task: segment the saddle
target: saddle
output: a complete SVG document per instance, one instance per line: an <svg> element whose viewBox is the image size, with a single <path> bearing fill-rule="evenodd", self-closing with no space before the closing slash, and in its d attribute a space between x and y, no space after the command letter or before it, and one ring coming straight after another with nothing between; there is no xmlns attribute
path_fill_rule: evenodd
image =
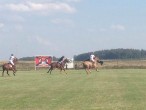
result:
<svg viewBox="0 0 146 110"><path fill-rule="evenodd" d="M61 62L57 62L57 65L60 66L61 66Z"/></svg>

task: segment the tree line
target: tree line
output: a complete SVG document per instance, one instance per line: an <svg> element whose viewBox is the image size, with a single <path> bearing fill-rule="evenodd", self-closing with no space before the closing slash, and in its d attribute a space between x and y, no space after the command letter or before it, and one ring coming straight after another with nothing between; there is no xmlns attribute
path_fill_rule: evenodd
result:
<svg viewBox="0 0 146 110"><path fill-rule="evenodd" d="M142 50L136 49L125 49L119 48L121 49L116 49L104 50L96 51L94 52L95 56L97 56L101 59L106 59L104 60L109 59L146 59L146 50L140 49ZM87 52L89 53L84 53L77 55L74 56L74 60L77 61L82 61L88 59L91 53L92 52Z"/></svg>
<svg viewBox="0 0 146 110"><path fill-rule="evenodd" d="M119 48L121 49L116 49L104 50L96 51L94 52L95 56L97 56L101 59L107 60L108 59L146 59L146 50L140 49L142 50L136 49L125 49ZM86 52L88 53L83 53L78 55L74 55L74 60L77 61L82 61L88 59L89 59L91 52ZM28 61L34 61L34 58L36 57L22 57L24 58L20 58L19 60ZM58 60L58 58L54 56L53 55L53 60L56 61Z"/></svg>

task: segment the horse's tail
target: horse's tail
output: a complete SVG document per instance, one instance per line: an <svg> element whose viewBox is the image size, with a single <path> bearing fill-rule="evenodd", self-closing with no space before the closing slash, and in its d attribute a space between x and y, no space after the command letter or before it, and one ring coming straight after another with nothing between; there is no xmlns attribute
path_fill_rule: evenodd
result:
<svg viewBox="0 0 146 110"><path fill-rule="evenodd" d="M84 69L85 67L85 63L84 60L81 64Z"/></svg>
<svg viewBox="0 0 146 110"><path fill-rule="evenodd" d="M2 66L2 71L4 71L4 65L0 65L1 68Z"/></svg>

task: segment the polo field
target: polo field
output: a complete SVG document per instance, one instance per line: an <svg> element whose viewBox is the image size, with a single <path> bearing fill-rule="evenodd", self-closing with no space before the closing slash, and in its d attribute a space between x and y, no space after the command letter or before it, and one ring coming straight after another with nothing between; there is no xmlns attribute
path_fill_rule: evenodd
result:
<svg viewBox="0 0 146 110"><path fill-rule="evenodd" d="M69 74L61 73L57 70L54 70L52 74L48 74L46 69L41 69L36 71L32 70L28 71L25 70L17 71L16 76L13 76L13 73L11 71L9 72L10 76L4 75L4 77L0 77L0 110L146 110L146 73L146 69L102 69L98 72L92 70L91 74L86 74L85 70L81 69L77 70L66 70Z"/></svg>

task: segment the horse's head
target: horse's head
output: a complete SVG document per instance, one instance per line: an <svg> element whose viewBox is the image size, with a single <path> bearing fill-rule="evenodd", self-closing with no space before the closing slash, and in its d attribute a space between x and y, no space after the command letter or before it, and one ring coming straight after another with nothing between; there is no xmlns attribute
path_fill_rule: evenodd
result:
<svg viewBox="0 0 146 110"><path fill-rule="evenodd" d="M69 59L67 57L64 61L64 63L70 63L72 61Z"/></svg>
<svg viewBox="0 0 146 110"><path fill-rule="evenodd" d="M18 59L15 57L13 61L14 63L18 62Z"/></svg>
<svg viewBox="0 0 146 110"><path fill-rule="evenodd" d="M104 62L102 61L98 61L98 64L99 62L102 66Z"/></svg>
<svg viewBox="0 0 146 110"><path fill-rule="evenodd" d="M98 59L100 58L96 57L93 59L97 62L100 60Z"/></svg>
<svg viewBox="0 0 146 110"><path fill-rule="evenodd" d="M94 58L94 59L96 62L101 64L102 65L103 65L103 61L99 61L101 60L97 57Z"/></svg>

